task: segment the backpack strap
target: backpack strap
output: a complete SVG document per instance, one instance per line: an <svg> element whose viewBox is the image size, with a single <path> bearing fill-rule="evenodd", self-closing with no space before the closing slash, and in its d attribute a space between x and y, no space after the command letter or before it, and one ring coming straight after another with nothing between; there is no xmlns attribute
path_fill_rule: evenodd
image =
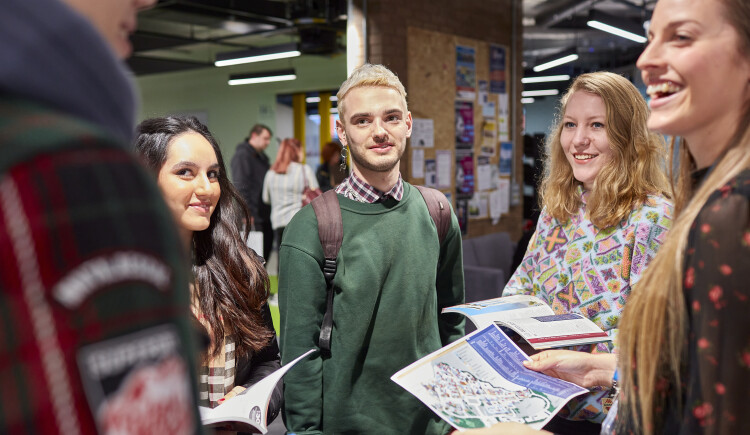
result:
<svg viewBox="0 0 750 435"><path fill-rule="evenodd" d="M336 192L332 189L315 198L311 203L317 219L319 237L324 253L323 273L326 281L326 309L321 326L318 344L323 356L330 356L330 350L332 326L333 304L333 279L336 273L336 260L342 244L343 234L343 226L341 212Z"/></svg>
<svg viewBox="0 0 750 435"><path fill-rule="evenodd" d="M429 213L436 226L440 243L442 243L451 225L451 212L447 198L441 191L431 188L415 185L421 194L428 208Z"/></svg>

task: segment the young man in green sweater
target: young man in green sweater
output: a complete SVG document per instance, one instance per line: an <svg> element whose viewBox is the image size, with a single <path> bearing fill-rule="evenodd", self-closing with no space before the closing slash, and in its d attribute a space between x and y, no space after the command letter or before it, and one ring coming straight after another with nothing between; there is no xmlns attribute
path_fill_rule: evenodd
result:
<svg viewBox="0 0 750 435"><path fill-rule="evenodd" d="M352 173L336 190L343 220L343 242L337 258L337 271L334 278L333 321L330 356L318 354L297 366L285 376L285 422L290 433L305 434L333 433L382 434L445 434L451 428L414 397L391 381L390 376L412 362L463 336L463 318L459 315L440 315L441 308L464 302L464 289L460 232L455 214L451 213L451 226L441 244L425 202L417 189L402 180L399 170L399 162L411 133L412 119L407 107L404 87L393 73L381 65L364 65L354 71L338 92L340 119L337 129L342 144L348 148L352 159ZM317 348L321 324L326 308L326 282L321 268L324 257L318 234L317 221L312 207L304 207L292 220L286 228L280 251L279 296L281 327L282 361L286 363L311 348Z"/></svg>

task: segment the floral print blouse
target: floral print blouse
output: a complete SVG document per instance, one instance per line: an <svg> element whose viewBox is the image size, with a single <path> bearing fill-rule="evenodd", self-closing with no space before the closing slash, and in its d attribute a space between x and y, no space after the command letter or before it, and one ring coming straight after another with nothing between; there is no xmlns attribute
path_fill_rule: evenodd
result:
<svg viewBox="0 0 750 435"><path fill-rule="evenodd" d="M646 201L618 224L600 231L586 217L586 204L583 190L579 186L579 193L583 202L579 210L566 222L559 222L543 210L523 260L504 289L503 296L522 294L534 295L548 303L557 314L579 313L591 320L609 334L612 340L595 345L577 346L573 349L590 352L613 352L619 319L633 284L637 282L662 243L671 224L672 204L667 198L651 194ZM597 390L588 395L573 399L559 414L569 419L601 422L604 418L601 400L608 394L608 390Z"/></svg>
<svg viewBox="0 0 750 435"><path fill-rule="evenodd" d="M750 170L745 170L727 184L712 194L696 219L688 236L683 285L688 324L686 352L682 374L682 390L678 391L672 386L661 391L668 408L662 424L657 423L656 433L673 434L750 434ZM633 432L629 422L619 422L617 433L627 434ZM675 406L681 395L683 406L680 413Z"/></svg>

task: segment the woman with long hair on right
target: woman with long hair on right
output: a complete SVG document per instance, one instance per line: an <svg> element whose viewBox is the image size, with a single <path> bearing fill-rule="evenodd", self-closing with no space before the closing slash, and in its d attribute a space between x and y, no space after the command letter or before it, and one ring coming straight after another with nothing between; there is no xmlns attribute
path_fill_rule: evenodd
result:
<svg viewBox="0 0 750 435"><path fill-rule="evenodd" d="M750 67L750 3L746 0L658 0L649 29L649 44L637 62L651 98L649 124L651 130L673 137L672 145L679 148L679 166L675 189L675 220L665 243L631 294L622 319L618 343L619 359L612 355L588 355L580 352L548 351L532 356L526 367L585 386L622 384L616 412L608 417L603 432L623 434L750 434L750 285ZM502 423L472 434L530 433L534 430L520 424Z"/></svg>

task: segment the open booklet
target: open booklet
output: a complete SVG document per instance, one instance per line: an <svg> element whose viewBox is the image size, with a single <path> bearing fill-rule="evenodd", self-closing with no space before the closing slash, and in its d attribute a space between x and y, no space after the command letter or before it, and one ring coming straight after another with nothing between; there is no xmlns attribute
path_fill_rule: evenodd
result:
<svg viewBox="0 0 750 435"><path fill-rule="evenodd" d="M476 325L477 329L481 329L488 325L495 323L512 330L519 335L536 350L557 347L579 345L607 341L611 339L601 328L588 319L578 314L573 313L556 315L548 305L537 297L526 295L514 295L475 302L444 308L441 312L446 313L450 312L463 314Z"/></svg>
<svg viewBox="0 0 750 435"><path fill-rule="evenodd" d="M474 332L400 370L390 378L415 396L442 418L460 431L468 429L487 427L499 422L520 422L539 430L572 398L589 391L574 384L529 370L521 362L529 358L495 325L491 325Z"/></svg>
<svg viewBox="0 0 750 435"><path fill-rule="evenodd" d="M266 434L267 430L267 423L266 419L269 402L276 385L289 369L302 359L316 350L310 349L241 393L227 400L222 404L214 408L199 407L202 423L206 427L213 427L242 432Z"/></svg>

